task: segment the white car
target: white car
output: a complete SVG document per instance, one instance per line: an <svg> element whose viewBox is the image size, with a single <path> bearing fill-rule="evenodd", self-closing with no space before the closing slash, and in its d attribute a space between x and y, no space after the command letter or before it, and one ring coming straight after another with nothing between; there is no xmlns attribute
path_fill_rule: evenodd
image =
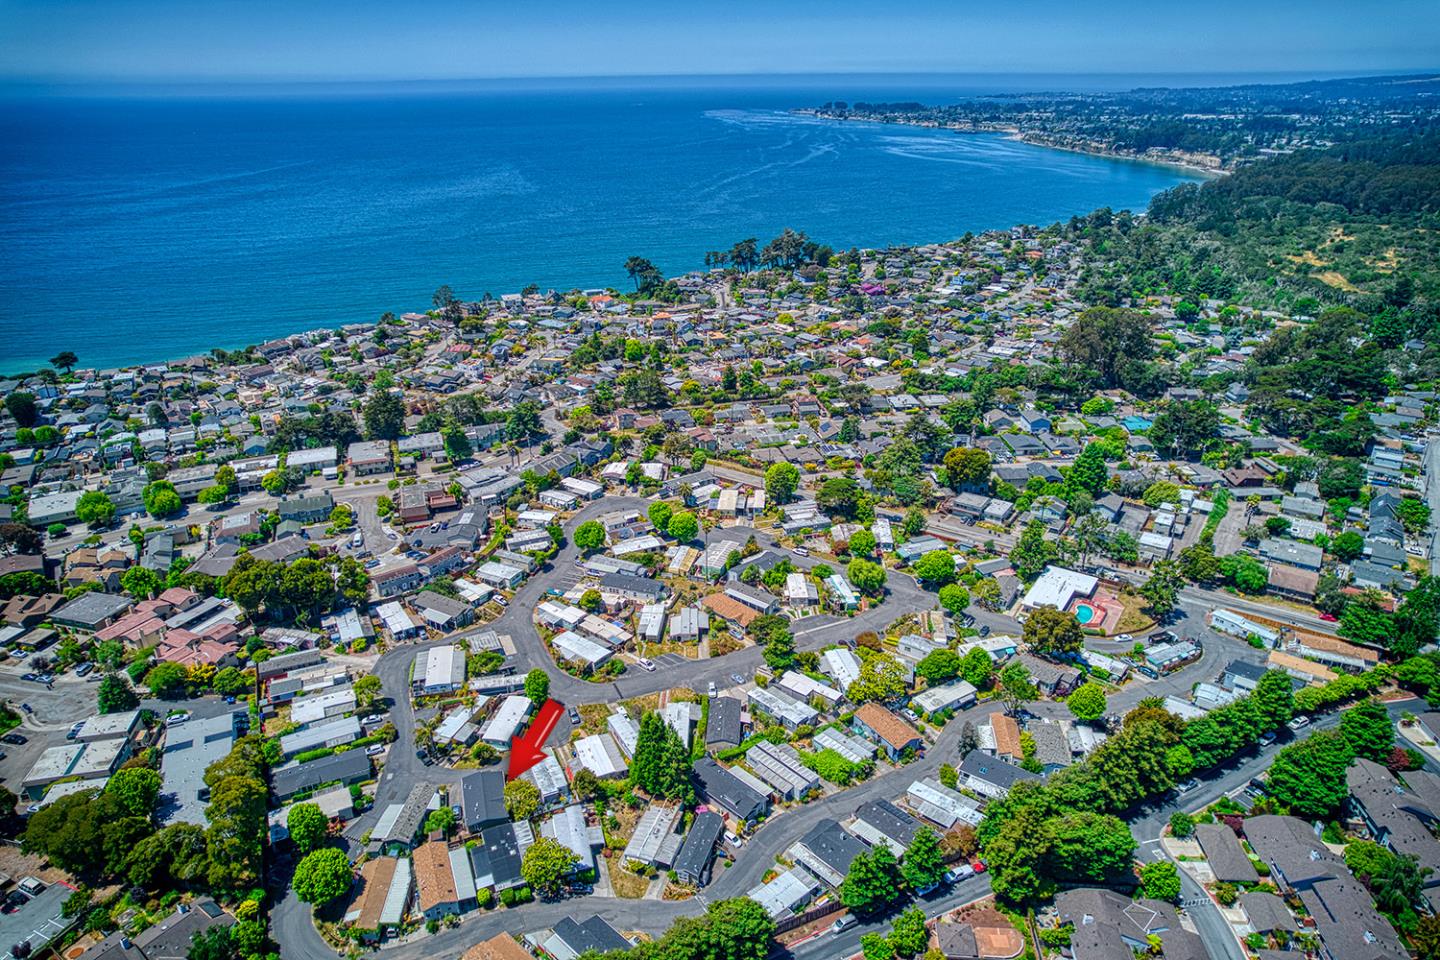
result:
<svg viewBox="0 0 1440 960"><path fill-rule="evenodd" d="M366 756L375 756L385 752L387 745L385 744L378 743L370 745L366 749Z"/></svg>
<svg viewBox="0 0 1440 960"><path fill-rule="evenodd" d="M182 711L166 717L165 722L166 726L174 726L182 724L188 721L191 717L190 711Z"/></svg>
<svg viewBox="0 0 1440 960"><path fill-rule="evenodd" d="M716 698L718 692L715 682L711 681L708 685L708 698L712 699Z"/></svg>
<svg viewBox="0 0 1440 960"><path fill-rule="evenodd" d="M651 660L644 658L638 658L637 661L640 666L647 671L652 672L656 671L656 666Z"/></svg>

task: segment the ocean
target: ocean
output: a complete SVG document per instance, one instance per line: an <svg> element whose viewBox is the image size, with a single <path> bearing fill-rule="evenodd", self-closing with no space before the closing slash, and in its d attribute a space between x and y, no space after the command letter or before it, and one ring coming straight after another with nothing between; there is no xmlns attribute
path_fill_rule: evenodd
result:
<svg viewBox="0 0 1440 960"><path fill-rule="evenodd" d="M448 283L462 299L516 291L533 282L543 289L629 285L622 264L631 255L645 256L670 275L703 266L704 253L753 235L763 242L788 225L836 248L950 240L968 231L1060 220L1103 206L1141 210L1154 194L1193 177L1178 169L1028 146L997 136L813 119L788 112L834 99L947 101L983 90L974 84L815 78L771 83L564 83L243 88L218 95L144 90L124 95L15 95L0 106L0 372L33 369L60 350L73 350L85 367L151 362L427 307L435 287ZM1074 90L1055 77L1027 85Z"/></svg>

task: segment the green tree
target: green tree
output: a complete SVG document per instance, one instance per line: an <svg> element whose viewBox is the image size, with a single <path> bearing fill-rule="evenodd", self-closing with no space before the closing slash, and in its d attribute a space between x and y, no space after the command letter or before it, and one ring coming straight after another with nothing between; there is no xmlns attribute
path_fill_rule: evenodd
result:
<svg viewBox="0 0 1440 960"><path fill-rule="evenodd" d="M860 938L861 954L864 960L892 960L895 956L895 949L887 937L878 933L863 933Z"/></svg>
<svg viewBox="0 0 1440 960"><path fill-rule="evenodd" d="M851 554L858 558L869 558L876 552L877 542L873 533L866 529L861 529L852 534L848 542L848 548Z"/></svg>
<svg viewBox="0 0 1440 960"><path fill-rule="evenodd" d="M1319 818L1333 813L1348 794L1346 770L1353 756L1350 746L1339 732L1325 731L1317 733L1280 751L1271 767L1267 785L1272 796L1289 807L1295 815L1307 818Z"/></svg>
<svg viewBox="0 0 1440 960"><path fill-rule="evenodd" d="M1071 693L1066 701L1071 711L1078 719L1089 722L1096 720L1103 716L1107 706L1107 700L1102 686L1094 681L1089 681L1082 684Z"/></svg>
<svg viewBox="0 0 1440 960"><path fill-rule="evenodd" d="M845 906L854 912L863 916L878 913L900 897L901 868L894 855L886 845L880 844L869 851L858 854L852 861L840 890L841 899Z"/></svg>
<svg viewBox="0 0 1440 960"><path fill-rule="evenodd" d="M959 674L962 662L960 657L953 649L941 648L932 651L919 661L914 670L931 685L943 684L953 679Z"/></svg>
<svg viewBox="0 0 1440 960"><path fill-rule="evenodd" d="M125 712L136 708L139 704L139 699L123 675L111 673L102 678L97 688L97 708L99 713L106 714Z"/></svg>
<svg viewBox="0 0 1440 960"><path fill-rule="evenodd" d="M906 691L905 669L892 655L877 652L863 660L857 679L847 687L846 695L855 704L872 701L885 703L898 700Z"/></svg>
<svg viewBox="0 0 1440 960"><path fill-rule="evenodd" d="M1148 360L1153 354L1150 317L1141 311L1097 306L1086 310L1065 330L1056 346L1056 355L1069 367L1093 373L1100 386L1110 388L1122 386L1122 375L1128 366Z"/></svg>
<svg viewBox="0 0 1440 960"><path fill-rule="evenodd" d="M1430 518L1430 509L1424 500L1413 497L1404 497L1395 505L1395 515L1400 520L1405 531L1412 535L1417 535L1423 532L1428 526Z"/></svg>
<svg viewBox="0 0 1440 960"><path fill-rule="evenodd" d="M1030 580L1038 576L1056 556L1056 546L1045 539L1045 527L1039 520L1032 520L1026 527L1009 555L1011 564L1017 575L1026 580Z"/></svg>
<svg viewBox="0 0 1440 960"><path fill-rule="evenodd" d="M5 401L6 408L21 428L33 428L38 420L38 408L34 394L23 391L16 391L7 395Z"/></svg>
<svg viewBox="0 0 1440 960"><path fill-rule="evenodd" d="M1014 715L1023 703L1038 698L1038 693L1027 667L1018 659L1004 666L999 675L1001 697L1007 712Z"/></svg>
<svg viewBox="0 0 1440 960"><path fill-rule="evenodd" d="M605 544L605 532L603 527L599 522L592 520L580 524L576 529L573 536L573 541L578 548L588 552L602 548Z"/></svg>
<svg viewBox="0 0 1440 960"><path fill-rule="evenodd" d="M925 915L918 906L912 905L907 908L893 921L891 934L888 939L896 954L903 957L913 957L926 949L930 938Z"/></svg>
<svg viewBox="0 0 1440 960"><path fill-rule="evenodd" d="M116 513L116 507L110 497L103 492L93 491L87 491L81 495L76 505L76 515L79 520L93 527L103 527L108 525L113 519Z"/></svg>
<svg viewBox="0 0 1440 960"><path fill-rule="evenodd" d="M1395 744L1395 733L1394 726L1383 704L1373 698L1364 700L1341 713L1339 733L1354 755L1382 764L1386 762Z"/></svg>
<svg viewBox="0 0 1440 960"><path fill-rule="evenodd" d="M1084 632L1073 613L1046 606L1042 606L1032 611L1026 619L1022 631L1023 640L1038 654L1048 657L1077 653L1083 648Z"/></svg>
<svg viewBox="0 0 1440 960"><path fill-rule="evenodd" d="M987 488L992 464L992 457L986 450L968 447L955 447L948 451L942 460L951 486L958 490L982 490Z"/></svg>
<svg viewBox="0 0 1440 960"><path fill-rule="evenodd" d="M537 787L528 780L517 778L506 783L503 791L506 808L512 818L517 822L530 819L538 809L541 801L541 796Z"/></svg>
<svg viewBox="0 0 1440 960"><path fill-rule="evenodd" d="M318 849L324 841L328 832L328 819L318 805L307 802L294 804L287 815L286 826L291 840L296 849L302 856Z"/></svg>
<svg viewBox="0 0 1440 960"><path fill-rule="evenodd" d="M692 541L699 532L699 522L691 511L681 510L675 512L670 516L666 530L671 537L683 543Z"/></svg>
<svg viewBox="0 0 1440 960"><path fill-rule="evenodd" d="M690 776L690 755L677 733L656 713L651 712L642 716L630 770L630 782L653 797L693 802L694 788Z"/></svg>
<svg viewBox="0 0 1440 960"><path fill-rule="evenodd" d="M542 896L551 897L558 895L580 858L568 847L551 837L539 837L524 853L521 865L521 876L530 887Z"/></svg>
<svg viewBox="0 0 1440 960"><path fill-rule="evenodd" d="M938 587L953 581L956 576L955 566L953 557L947 550L937 549L925 553L914 562L912 569L916 577L926 585L932 587Z"/></svg>
<svg viewBox="0 0 1440 960"><path fill-rule="evenodd" d="M791 463L774 463L765 471L764 485L769 501L777 505L788 503L793 497L801 480L799 470Z"/></svg>
<svg viewBox="0 0 1440 960"><path fill-rule="evenodd" d="M175 699L185 694L187 675L184 667L179 664L167 661L158 662L146 672L143 681L154 696L164 699Z"/></svg>
<svg viewBox="0 0 1440 960"><path fill-rule="evenodd" d="M204 780L211 793L205 812L209 825L205 835L208 859L206 880L210 887L223 890L238 889L254 885L259 879L264 832L268 829L266 813L268 794L265 778L266 763L264 741L253 735L238 739L228 755L207 768Z"/></svg>
<svg viewBox="0 0 1440 960"><path fill-rule="evenodd" d="M146 600L155 596L164 588L164 582L159 574L155 571L145 567L134 566L127 569L121 576L121 585L127 594L136 600Z"/></svg>
<svg viewBox="0 0 1440 960"><path fill-rule="evenodd" d="M1371 876L1368 885L1378 908L1391 916L1399 916L1421 902L1425 887L1425 880L1433 871L1428 867L1420 867L1417 857L1412 854L1402 854L1393 856L1383 864L1379 871Z"/></svg>
<svg viewBox="0 0 1440 960"><path fill-rule="evenodd" d="M953 615L959 616L964 613L970 603L970 595L960 584L946 584L939 589L938 596L941 606Z"/></svg>
<svg viewBox="0 0 1440 960"><path fill-rule="evenodd" d="M846 519L854 519L863 499L863 493L855 480L848 477L831 477L823 482L817 491L816 500L817 505L828 514L841 516Z"/></svg>
<svg viewBox="0 0 1440 960"><path fill-rule="evenodd" d="M232 926L219 926L192 934L185 960L236 960L236 946L234 942L234 931Z"/></svg>
<svg viewBox="0 0 1440 960"><path fill-rule="evenodd" d="M168 517L177 513L182 509L182 501L173 484L165 479L149 483L143 490L142 498L147 511L152 516L158 518Z"/></svg>
<svg viewBox="0 0 1440 960"><path fill-rule="evenodd" d="M537 705L543 705L549 697L550 680L547 673L542 669L536 668L527 673L524 683L525 696Z"/></svg>
<svg viewBox="0 0 1440 960"><path fill-rule="evenodd" d="M938 883L943 879L946 870L944 858L938 835L927 826L922 825L917 830L906 850L902 865L902 874L912 890L920 890Z"/></svg>
<svg viewBox="0 0 1440 960"><path fill-rule="evenodd" d="M213 505L225 502L230 496L229 490L223 485L216 484L201 490L197 496L197 501L203 505Z"/></svg>
<svg viewBox="0 0 1440 960"><path fill-rule="evenodd" d="M664 501L656 501L649 506L647 514L650 521L658 530L666 530L673 511L672 505Z"/></svg>
<svg viewBox="0 0 1440 960"><path fill-rule="evenodd" d="M1065 479L1066 488L1071 491L1082 491L1095 496L1104 490L1108 475L1103 449L1097 444L1088 444L1076 460Z"/></svg>
<svg viewBox="0 0 1440 960"><path fill-rule="evenodd" d="M1142 866L1140 872L1141 891L1145 897L1158 900L1172 902L1178 901L1181 893L1181 881L1174 863L1167 860L1147 863Z"/></svg>
<svg viewBox="0 0 1440 960"><path fill-rule="evenodd" d="M51 366L64 371L67 375L71 372L78 362L78 357L73 351L66 350L58 353L55 357L51 358L49 362Z"/></svg>
<svg viewBox="0 0 1440 960"><path fill-rule="evenodd" d="M368 438L376 440L396 440L404 433L405 406L399 395L389 390L381 389L372 393L363 408L363 418Z"/></svg>
<svg viewBox="0 0 1440 960"><path fill-rule="evenodd" d="M442 806L430 812L425 819L424 828L426 833L440 833L448 836L456 827L458 819L452 807ZM528 781L518 780L514 783L528 783ZM509 802L508 795L506 799L508 810Z"/></svg>
<svg viewBox="0 0 1440 960"><path fill-rule="evenodd" d="M959 671L959 675L978 689L984 689L988 687L994 671L994 663L989 654L983 648L975 647L968 651L962 660Z"/></svg>
<svg viewBox="0 0 1440 960"><path fill-rule="evenodd" d="M884 593L887 576L884 566L871 561L857 558L851 561L846 569L847 577L854 586L867 596L878 597Z"/></svg>
<svg viewBox="0 0 1440 960"><path fill-rule="evenodd" d="M1279 669L1272 669L1263 674L1249 698L1257 713L1261 727L1265 730L1276 730L1290 720L1294 712L1293 695L1293 684L1288 674Z"/></svg>
<svg viewBox="0 0 1440 960"><path fill-rule="evenodd" d="M1173 612L1178 601L1180 591L1185 585L1185 579L1179 563L1172 560L1161 560L1154 564L1150 577L1140 588L1139 593L1146 602L1146 609L1158 620L1164 620Z"/></svg>
<svg viewBox="0 0 1440 960"><path fill-rule="evenodd" d="M1175 811L1168 820L1173 835L1179 838L1187 838L1194 834L1195 819L1183 811Z"/></svg>
<svg viewBox="0 0 1440 960"><path fill-rule="evenodd" d="M297 863L291 884L299 900L319 906L330 902L345 894L350 888L353 878L351 867L344 853L338 849L328 848L310 853Z"/></svg>
<svg viewBox="0 0 1440 960"><path fill-rule="evenodd" d="M111 776L104 789L117 802L126 815L148 819L153 815L161 786L160 774L147 767L124 767Z"/></svg>

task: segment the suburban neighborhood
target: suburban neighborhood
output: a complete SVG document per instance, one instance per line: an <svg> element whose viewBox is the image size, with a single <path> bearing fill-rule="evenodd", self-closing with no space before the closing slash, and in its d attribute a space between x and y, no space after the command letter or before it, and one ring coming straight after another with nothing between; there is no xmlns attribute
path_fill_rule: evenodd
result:
<svg viewBox="0 0 1440 960"><path fill-rule="evenodd" d="M85 369L82 355L1 385L0 776L6 786L0 957L176 958L213 939L293 960L373 954L398 960L688 956L684 936L736 938L736 956L990 958L1401 958L1440 951L1431 893L1440 881L1440 686L1436 391L1384 366L1344 309L1250 310L1221 297L1088 307L1089 256L1071 228L993 231L942 245L831 253L791 233L753 274L754 242L712 270L663 280L664 296L608 290L515 293L464 302L442 287L430 309L132 369Z"/></svg>

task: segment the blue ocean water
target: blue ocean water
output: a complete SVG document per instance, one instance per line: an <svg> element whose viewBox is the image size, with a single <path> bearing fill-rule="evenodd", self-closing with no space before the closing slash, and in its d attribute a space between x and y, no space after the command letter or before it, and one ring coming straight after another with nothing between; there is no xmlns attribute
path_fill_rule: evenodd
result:
<svg viewBox="0 0 1440 960"><path fill-rule="evenodd" d="M676 84L312 90L208 96L27 96L0 101L0 371L32 369L61 349L74 350L86 367L155 361L224 346L234 348L283 334L427 307L434 288L448 282L462 298L540 287L625 286L625 257L645 255L670 274L702 266L704 253L752 235L764 240L789 225L837 248L946 240L970 230L1059 220L1103 205L1141 210L1152 195L1190 177L1175 169L1032 147L997 136L817 120L786 112L835 98L939 101L967 90L861 89L819 83L694 87Z"/></svg>

